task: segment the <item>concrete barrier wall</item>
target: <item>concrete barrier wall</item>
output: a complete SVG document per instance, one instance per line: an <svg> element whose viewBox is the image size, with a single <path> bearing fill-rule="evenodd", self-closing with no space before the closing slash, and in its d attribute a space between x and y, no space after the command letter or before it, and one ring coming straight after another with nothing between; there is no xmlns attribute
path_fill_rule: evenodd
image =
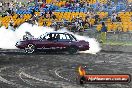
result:
<svg viewBox="0 0 132 88"><path fill-rule="evenodd" d="M105 39L110 40L121 41L126 42L124 41L128 42L126 41L132 41L132 32L125 32L127 33L123 32L118 33L110 32L108 33L107 34L107 38ZM76 33L83 36L88 36L92 38L96 38L98 41L100 39L100 35L101 33L93 31L89 30L91 31Z"/></svg>
<svg viewBox="0 0 132 88"><path fill-rule="evenodd" d="M112 41L115 42L113 41L122 42L124 44L129 44L127 43L132 42L132 33L128 32L129 33L107 33L107 41ZM112 51L123 52L127 52L132 53L132 45L121 45L123 44L119 45L115 45L107 44L102 44L101 46L102 50L107 51ZM100 33L97 33L96 35L96 39L100 40L99 39Z"/></svg>
<svg viewBox="0 0 132 88"><path fill-rule="evenodd" d="M125 44L126 43L127 44L128 42L132 42L132 33L131 32L125 33L120 33L122 32L118 33L112 33L114 32L110 33L107 33L107 40L110 41L115 41L119 42L117 41L122 42ZM132 45L122 45L123 44L119 45L115 45L107 44L102 44L100 43L102 50L106 51L110 51L114 52L112 51L123 52L127 52L132 53ZM90 31L83 33L77 33L83 36L88 36L92 38L96 38L99 42L100 40L100 33L98 33L92 32L90 29Z"/></svg>
<svg viewBox="0 0 132 88"><path fill-rule="evenodd" d="M106 39L111 41L115 41L126 42L132 41L132 33L128 32L129 33L107 33L107 38ZM88 36L96 38L98 41L100 38L100 33L98 33L92 34L94 33L90 34L89 32Z"/></svg>
<svg viewBox="0 0 132 88"><path fill-rule="evenodd" d="M114 51L119 52L127 52L132 53L132 46L128 46L116 45L101 45L102 50L105 51L112 51L116 52Z"/></svg>
<svg viewBox="0 0 132 88"><path fill-rule="evenodd" d="M124 41L132 41L132 33L107 33L107 40L111 40Z"/></svg>

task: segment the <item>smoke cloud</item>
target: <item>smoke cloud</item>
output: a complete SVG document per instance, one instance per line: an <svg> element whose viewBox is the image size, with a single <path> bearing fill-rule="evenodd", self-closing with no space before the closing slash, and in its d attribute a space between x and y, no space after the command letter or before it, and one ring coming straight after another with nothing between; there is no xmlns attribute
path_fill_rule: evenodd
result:
<svg viewBox="0 0 132 88"><path fill-rule="evenodd" d="M10 26L7 30L5 27L1 27L0 30L0 48L5 49L17 49L15 46L16 42L22 39L23 37L24 34L25 36L25 32L29 32L36 38L37 38L41 35L46 33L47 32L53 32L54 30L53 28L47 27L42 27L37 25L27 24L29 23L24 23L17 28L12 30L12 29ZM87 36L82 36L75 34L74 34L77 39L80 40L84 40L89 42L90 46L90 50L84 51L79 52L82 53L88 53L95 54L101 50L99 43L95 40L97 39L91 38L90 38ZM70 32L64 28L60 30L57 31L64 32L68 32L73 34L74 33Z"/></svg>

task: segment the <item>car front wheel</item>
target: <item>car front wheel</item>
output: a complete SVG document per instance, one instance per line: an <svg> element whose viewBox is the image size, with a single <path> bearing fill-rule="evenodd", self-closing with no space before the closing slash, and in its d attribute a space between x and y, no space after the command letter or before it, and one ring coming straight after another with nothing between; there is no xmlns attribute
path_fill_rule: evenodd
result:
<svg viewBox="0 0 132 88"><path fill-rule="evenodd" d="M25 47L25 52L29 54L36 52L35 51L35 46L32 44L28 44L26 48Z"/></svg>
<svg viewBox="0 0 132 88"><path fill-rule="evenodd" d="M68 48L68 53L71 54L75 54L78 50L78 48L74 46L72 46Z"/></svg>

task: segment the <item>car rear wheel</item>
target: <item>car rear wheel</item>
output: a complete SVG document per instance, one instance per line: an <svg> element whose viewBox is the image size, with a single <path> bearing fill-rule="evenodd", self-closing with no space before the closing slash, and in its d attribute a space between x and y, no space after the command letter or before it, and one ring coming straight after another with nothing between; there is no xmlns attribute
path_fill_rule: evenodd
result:
<svg viewBox="0 0 132 88"><path fill-rule="evenodd" d="M28 44L26 48L25 47L25 52L29 54L36 52L35 51L35 46L32 44Z"/></svg>
<svg viewBox="0 0 132 88"><path fill-rule="evenodd" d="M78 48L74 46L72 46L68 48L68 53L71 54L75 54L78 50Z"/></svg>

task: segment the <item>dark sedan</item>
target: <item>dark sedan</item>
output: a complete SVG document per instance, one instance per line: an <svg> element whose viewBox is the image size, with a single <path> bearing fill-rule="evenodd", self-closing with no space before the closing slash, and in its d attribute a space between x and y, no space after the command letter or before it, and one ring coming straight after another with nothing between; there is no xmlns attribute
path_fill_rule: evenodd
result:
<svg viewBox="0 0 132 88"><path fill-rule="evenodd" d="M55 32L51 32L49 33L44 34L46 35L42 35L38 38L29 38L29 39L27 38L24 40L17 42L16 45L17 48L24 49L26 53L33 53L40 50L45 51L67 51L71 54L76 53L78 51L82 51L89 50L89 42L87 42L83 40L80 41L76 39L73 35L68 33Z"/></svg>

